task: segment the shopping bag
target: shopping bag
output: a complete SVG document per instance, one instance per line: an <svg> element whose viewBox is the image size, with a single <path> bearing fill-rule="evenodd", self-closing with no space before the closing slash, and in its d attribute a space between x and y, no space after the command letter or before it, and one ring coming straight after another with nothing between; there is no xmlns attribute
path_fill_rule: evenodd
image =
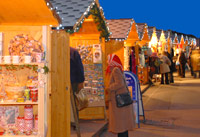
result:
<svg viewBox="0 0 200 137"><path fill-rule="evenodd" d="M80 93L75 93L75 99L77 107L79 111L83 109L88 107L88 99L86 95L84 93L84 89L83 89L78 92Z"/></svg>

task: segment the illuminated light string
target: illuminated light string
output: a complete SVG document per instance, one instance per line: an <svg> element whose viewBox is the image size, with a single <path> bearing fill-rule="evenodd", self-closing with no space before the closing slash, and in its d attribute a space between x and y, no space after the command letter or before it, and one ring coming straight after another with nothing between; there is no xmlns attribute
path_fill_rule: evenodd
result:
<svg viewBox="0 0 200 137"><path fill-rule="evenodd" d="M77 21L74 27L75 28L71 30L69 29L68 28L67 32L70 33L78 32L82 26L83 21L84 23L85 18L87 18L91 13L93 16L93 18L95 21L96 24L98 21L98 26L97 26L99 31L101 31L101 36L108 40L109 35L110 35L108 26L106 24L105 17L103 13L103 9L101 6L99 9L95 1L95 0L94 1L94 3L93 1L89 7L88 5L88 7L85 12L84 12L81 20ZM104 20L102 24L101 20ZM100 16L103 15L103 18ZM94 14L92 13L95 12ZM95 13L97 12L98 14Z"/></svg>
<svg viewBox="0 0 200 137"><path fill-rule="evenodd" d="M72 30L68 29L67 32L71 33L78 32L81 27L83 22L85 21L83 20L91 14L91 12L90 14L91 9L95 7L95 4L97 8L97 6L95 0L91 3L90 7L89 5L88 7L84 13L84 16L82 20L78 22L76 22L75 28ZM187 34L185 39L183 36L182 34L182 36L184 40L184 44L186 40L187 42L188 40L188 45L191 44L192 44L192 41L196 46L196 39L194 38L188 37ZM132 26L132 25L134 22L134 21L132 18L131 26L128 31L127 34L126 38L125 39L121 39L121 41L122 41L128 38L128 34L130 33ZM49 2L46 3L46 4L49 8L51 10L58 10L58 7L53 8ZM109 29L110 30L108 26L108 25L106 27L106 28L108 32L106 33L108 33L106 38L107 42L109 40L108 37L111 33L109 33ZM103 8L101 7L99 7L99 9L105 20L104 12L103 13ZM61 29L65 29L64 28L61 23L58 27L56 27L57 30ZM170 38L172 43L174 43L175 39L177 36L176 32L175 35L174 39L172 39ZM143 33L142 40L144 37L144 31L143 29ZM138 28L136 23L137 32L138 34ZM57 13L58 14L60 14L59 10ZM145 27L148 28L148 27L146 24ZM149 35L148 35L149 39L151 39ZM103 22L106 23L107 25L107 22L105 21ZM60 18L63 20L64 20L64 18ZM138 35L138 40L139 38L139 33ZM170 37L170 36L168 33L168 37ZM148 33L148 29L147 29L147 33ZM52 27L52 25L49 26ZM167 32L169 33L171 32ZM179 39L178 40L179 42Z"/></svg>

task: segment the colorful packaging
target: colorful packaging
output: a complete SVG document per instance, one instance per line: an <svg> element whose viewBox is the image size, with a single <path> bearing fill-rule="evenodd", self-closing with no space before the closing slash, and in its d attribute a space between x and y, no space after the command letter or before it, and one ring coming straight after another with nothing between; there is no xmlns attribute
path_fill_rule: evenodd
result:
<svg viewBox="0 0 200 137"><path fill-rule="evenodd" d="M37 102L38 98L38 89L36 87L35 89L31 89L30 93L31 91L31 96L32 102Z"/></svg>
<svg viewBox="0 0 200 137"><path fill-rule="evenodd" d="M28 120L33 119L33 106L31 105L26 105L24 108L24 119Z"/></svg>
<svg viewBox="0 0 200 137"><path fill-rule="evenodd" d="M24 120L25 124L25 128L24 128L26 132L32 131L33 129L33 119L26 119Z"/></svg>
<svg viewBox="0 0 200 137"><path fill-rule="evenodd" d="M16 126L17 130L18 131L22 133L24 132L25 124L24 117L22 116L18 116L17 118L17 122Z"/></svg>

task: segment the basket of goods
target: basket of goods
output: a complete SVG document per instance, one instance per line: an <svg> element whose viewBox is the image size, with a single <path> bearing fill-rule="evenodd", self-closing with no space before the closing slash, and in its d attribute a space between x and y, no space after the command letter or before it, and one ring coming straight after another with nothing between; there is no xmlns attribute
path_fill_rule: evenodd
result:
<svg viewBox="0 0 200 137"><path fill-rule="evenodd" d="M25 86L18 84L20 83L16 83L14 84L9 84L5 86L5 91L7 96L7 100L14 100L12 101L19 99L17 98L22 98L24 95Z"/></svg>

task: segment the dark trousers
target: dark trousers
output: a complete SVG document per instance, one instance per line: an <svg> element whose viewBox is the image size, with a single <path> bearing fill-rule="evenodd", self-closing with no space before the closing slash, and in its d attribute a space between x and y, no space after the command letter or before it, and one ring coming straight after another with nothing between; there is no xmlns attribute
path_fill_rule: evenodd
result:
<svg viewBox="0 0 200 137"><path fill-rule="evenodd" d="M194 72L193 73L193 68L190 64L191 76L193 76Z"/></svg>
<svg viewBox="0 0 200 137"><path fill-rule="evenodd" d="M168 84L169 84L168 75L168 73L165 73L161 75L161 84L164 84L164 76L165 78L165 83Z"/></svg>
<svg viewBox="0 0 200 137"><path fill-rule="evenodd" d="M185 64L180 64L181 75L179 76L184 77L185 77Z"/></svg>
<svg viewBox="0 0 200 137"><path fill-rule="evenodd" d="M124 131L126 132L118 133L118 137L128 137L128 131Z"/></svg>
<svg viewBox="0 0 200 137"><path fill-rule="evenodd" d="M170 71L169 75L170 77L170 83L174 83L173 71Z"/></svg>

